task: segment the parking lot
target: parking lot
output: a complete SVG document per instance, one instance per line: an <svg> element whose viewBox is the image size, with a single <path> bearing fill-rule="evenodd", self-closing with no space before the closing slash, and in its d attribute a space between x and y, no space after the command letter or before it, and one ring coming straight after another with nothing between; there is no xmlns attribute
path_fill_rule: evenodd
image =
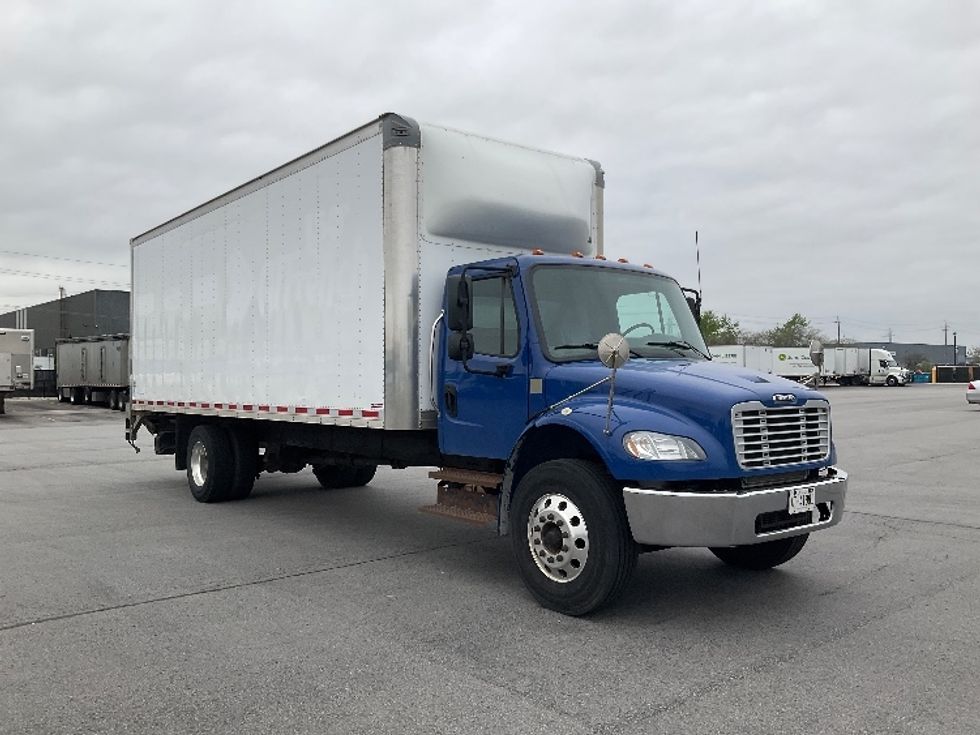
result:
<svg viewBox="0 0 980 735"><path fill-rule="evenodd" d="M294 475L263 475L246 501L214 505L196 504L170 457L155 457L144 433L139 456L125 443L120 413L44 400L10 400L0 423L0 732L361 733L976 733L980 716L975 669L980 658L980 510L977 465L980 409L966 405L961 385L917 385L904 388L829 388L840 465L851 473L847 513L841 525L813 536L800 556L779 569L755 574L723 566L705 549L674 549L642 556L630 588L619 605L584 619L566 618L536 606L512 568L508 541L486 530L418 512L436 493L424 470L382 470L367 488L322 491L309 471Z"/></svg>

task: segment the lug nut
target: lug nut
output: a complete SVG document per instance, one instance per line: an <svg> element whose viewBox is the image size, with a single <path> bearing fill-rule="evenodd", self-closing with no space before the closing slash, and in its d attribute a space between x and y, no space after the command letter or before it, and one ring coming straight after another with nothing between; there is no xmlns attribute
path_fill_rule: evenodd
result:
<svg viewBox="0 0 980 735"><path fill-rule="evenodd" d="M571 535L566 531L564 532L562 532L562 537L567 539Z"/></svg>
<svg viewBox="0 0 980 735"><path fill-rule="evenodd" d="M533 543L535 544L533 545L540 545L541 542L540 539L534 539ZM564 550L567 550L567 547L564 547Z"/></svg>
<svg viewBox="0 0 980 735"><path fill-rule="evenodd" d="M556 522L556 525L560 527L560 526L564 525L564 521L562 519L558 519Z"/></svg>
<svg viewBox="0 0 980 735"><path fill-rule="evenodd" d="M556 555L556 561L561 562L563 561L563 557L562 555L558 555L557 557Z"/></svg>
<svg viewBox="0 0 980 735"><path fill-rule="evenodd" d="M563 545L562 548L562 552L568 552L569 548L567 545Z"/></svg>
<svg viewBox="0 0 980 735"><path fill-rule="evenodd" d="M545 555L545 554L544 550L539 550L538 554L540 555L538 556L544 557Z"/></svg>
<svg viewBox="0 0 980 735"><path fill-rule="evenodd" d="M549 557L548 556L547 561L550 564L555 562L553 561L555 561L553 557Z"/></svg>

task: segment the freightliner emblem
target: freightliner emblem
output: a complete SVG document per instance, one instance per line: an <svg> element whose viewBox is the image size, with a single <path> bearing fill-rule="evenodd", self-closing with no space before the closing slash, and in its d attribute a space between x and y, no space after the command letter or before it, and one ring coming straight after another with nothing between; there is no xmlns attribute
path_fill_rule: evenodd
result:
<svg viewBox="0 0 980 735"><path fill-rule="evenodd" d="M786 394L775 394L772 396L772 400L777 403L784 402L796 402L796 396L793 394Z"/></svg>

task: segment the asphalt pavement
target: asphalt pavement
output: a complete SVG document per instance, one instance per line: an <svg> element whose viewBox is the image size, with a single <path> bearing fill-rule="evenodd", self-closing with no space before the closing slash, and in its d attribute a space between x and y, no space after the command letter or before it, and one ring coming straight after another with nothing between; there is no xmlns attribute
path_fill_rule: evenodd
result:
<svg viewBox="0 0 980 735"><path fill-rule="evenodd" d="M322 491L310 472L262 476L246 501L214 505L196 504L169 457L155 457L145 434L139 456L124 442L121 413L45 400L12 399L0 421L0 733L739 733L977 733L980 711L976 671L980 658L980 511L977 465L980 408L966 405L962 386L915 385L904 388L829 388L840 465L851 473L847 511L841 525L813 536L800 556L776 570L754 574L725 567L704 549L674 549L641 556L633 582L619 605L578 620L541 609L526 592L513 568L508 541L485 530L417 511L434 500L435 486L422 469L380 471L368 488Z"/></svg>

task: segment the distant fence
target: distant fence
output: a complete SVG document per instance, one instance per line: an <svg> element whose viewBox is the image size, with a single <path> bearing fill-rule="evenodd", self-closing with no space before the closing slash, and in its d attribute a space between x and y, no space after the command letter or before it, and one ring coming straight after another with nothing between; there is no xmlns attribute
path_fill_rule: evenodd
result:
<svg viewBox="0 0 980 735"><path fill-rule="evenodd" d="M935 366L932 371L932 382L937 383L966 383L980 378L980 366L968 365L959 365L955 366L947 365Z"/></svg>
<svg viewBox="0 0 980 735"><path fill-rule="evenodd" d="M27 390L18 390L13 393L14 396L41 397L52 397L57 395L56 384L56 370L34 370L34 385L33 389Z"/></svg>

